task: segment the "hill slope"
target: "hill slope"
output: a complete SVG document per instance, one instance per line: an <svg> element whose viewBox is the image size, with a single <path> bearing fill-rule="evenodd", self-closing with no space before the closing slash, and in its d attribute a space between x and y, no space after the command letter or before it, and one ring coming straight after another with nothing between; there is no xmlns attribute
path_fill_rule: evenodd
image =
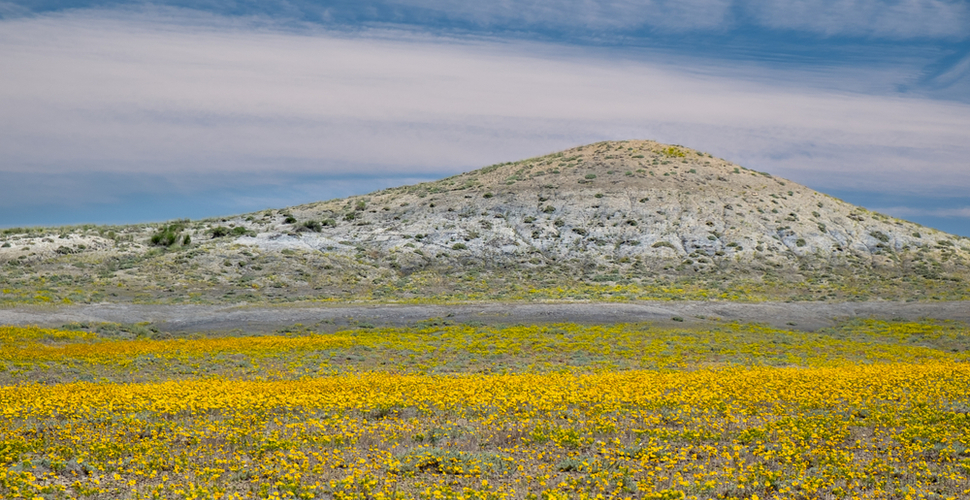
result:
<svg viewBox="0 0 970 500"><path fill-rule="evenodd" d="M492 166L434 182L384 190L367 195L212 220L109 228L88 226L69 228L4 231L0 255L5 302L128 300L187 302L329 299L634 298L825 299L957 299L969 297L970 240L862 209L787 180L747 169L694 150L647 141L599 142L547 156Z"/></svg>

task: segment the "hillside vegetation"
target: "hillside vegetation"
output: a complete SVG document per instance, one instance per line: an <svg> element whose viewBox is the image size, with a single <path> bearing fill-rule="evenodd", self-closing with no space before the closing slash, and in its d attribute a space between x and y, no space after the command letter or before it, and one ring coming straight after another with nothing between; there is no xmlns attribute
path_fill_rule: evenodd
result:
<svg viewBox="0 0 970 500"><path fill-rule="evenodd" d="M4 230L0 240L0 303L135 302L275 302L304 300L420 301L582 299L611 300L652 299L809 300L953 300L970 298L970 240L866 210L770 174L753 171L695 150L648 141L599 142L542 157L491 166L434 182L389 189L366 195L216 219L111 227L87 226Z"/></svg>

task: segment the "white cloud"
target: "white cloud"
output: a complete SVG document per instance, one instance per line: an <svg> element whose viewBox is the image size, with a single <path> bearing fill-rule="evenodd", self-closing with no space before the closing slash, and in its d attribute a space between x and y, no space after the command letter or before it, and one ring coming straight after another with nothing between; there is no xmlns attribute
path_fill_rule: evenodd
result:
<svg viewBox="0 0 970 500"><path fill-rule="evenodd" d="M931 38L938 37L964 39L970 36L967 28L970 24L970 7L967 2L947 0L756 0L739 4L760 24L772 28L791 29L828 35L872 36L890 38Z"/></svg>
<svg viewBox="0 0 970 500"><path fill-rule="evenodd" d="M483 26L494 26L500 28L527 26L560 28L565 27L579 27L590 30L617 29L633 29L645 27L676 31L715 28L722 27L729 19L731 0L610 0L601 1L570 0L471 2L459 0L389 0L387 4L427 10L446 18L467 20Z"/></svg>
<svg viewBox="0 0 970 500"><path fill-rule="evenodd" d="M646 27L666 31L722 30L750 23L774 29L787 29L824 35L870 36L899 39L939 37L966 39L970 22L970 7L966 2L949 0L552 0L472 2L457 0L388 0L387 5L427 11L441 18L469 22L485 27L508 28L555 28L573 27L592 31L613 29L632 30Z"/></svg>
<svg viewBox="0 0 970 500"><path fill-rule="evenodd" d="M903 206L891 206L893 207L876 208L875 211L903 218L908 217L934 217L957 218L970 218L970 207L940 208L919 208Z"/></svg>
<svg viewBox="0 0 970 500"><path fill-rule="evenodd" d="M824 82L805 83L783 73L768 75L760 68L731 68L685 60L672 64L632 58L628 54L493 40L457 40L378 31L349 36L325 32L293 33L246 27L242 22L163 10L149 15L86 12L0 22L0 103L0 170L50 173L88 171L172 173L224 172L229 183L232 173L273 171L328 173L416 174L443 173L541 154L584 143L607 139L650 138L696 147L758 169L771 171L821 188L840 186L916 192L970 189L970 105L824 91Z"/></svg>

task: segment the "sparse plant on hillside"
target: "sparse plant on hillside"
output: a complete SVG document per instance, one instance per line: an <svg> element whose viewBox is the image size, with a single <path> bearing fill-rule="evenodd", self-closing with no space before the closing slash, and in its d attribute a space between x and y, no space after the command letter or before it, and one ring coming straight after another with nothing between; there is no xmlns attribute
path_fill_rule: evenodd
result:
<svg viewBox="0 0 970 500"><path fill-rule="evenodd" d="M323 229L323 225L320 221L311 220L310 221L306 221L301 225L299 229L306 231L319 232Z"/></svg>
<svg viewBox="0 0 970 500"><path fill-rule="evenodd" d="M185 224L184 222L178 222L161 227L151 236L150 241L151 245L165 247L172 246L180 240L181 232L184 230Z"/></svg>

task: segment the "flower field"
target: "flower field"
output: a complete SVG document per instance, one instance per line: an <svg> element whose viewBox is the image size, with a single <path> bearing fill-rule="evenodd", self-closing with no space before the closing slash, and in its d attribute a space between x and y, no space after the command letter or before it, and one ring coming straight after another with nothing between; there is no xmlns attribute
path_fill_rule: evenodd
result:
<svg viewBox="0 0 970 500"><path fill-rule="evenodd" d="M909 498L969 498L970 490L970 329L957 323L856 321L813 333L727 323L708 328L666 328L648 324L475 326L432 320L409 329L362 328L327 334L296 326L273 335L198 334L176 337L140 328L123 329L81 325L75 331L0 326L0 498L538 498L750 499Z"/></svg>

